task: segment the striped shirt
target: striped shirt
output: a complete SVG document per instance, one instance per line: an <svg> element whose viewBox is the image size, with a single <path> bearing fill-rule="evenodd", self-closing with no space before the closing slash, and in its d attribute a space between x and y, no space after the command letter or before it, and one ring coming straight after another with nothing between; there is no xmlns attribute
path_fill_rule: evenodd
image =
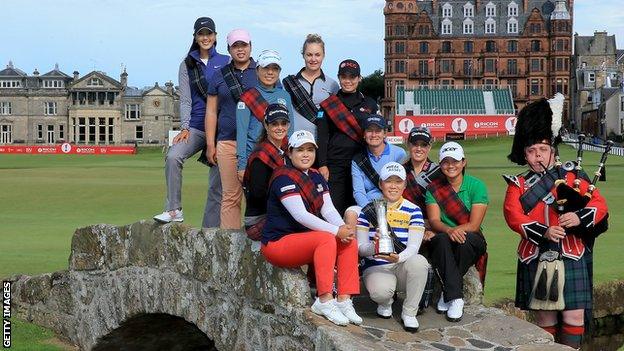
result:
<svg viewBox="0 0 624 351"><path fill-rule="evenodd" d="M417 241L419 247L424 230L424 220L420 207L407 200L402 198L395 204L388 204L386 217L389 224L400 241L407 246L410 231L420 236ZM361 213L358 219L357 226L358 233L368 231L368 243L357 242L359 246L368 244L372 245L373 240L378 230L371 226L364 213ZM373 258L374 252L367 252L371 254L364 258L364 268L373 265L387 264L387 261ZM400 262L403 261L409 257L401 257ZM358 234L358 241L362 237ZM419 250L416 247L416 252Z"/></svg>

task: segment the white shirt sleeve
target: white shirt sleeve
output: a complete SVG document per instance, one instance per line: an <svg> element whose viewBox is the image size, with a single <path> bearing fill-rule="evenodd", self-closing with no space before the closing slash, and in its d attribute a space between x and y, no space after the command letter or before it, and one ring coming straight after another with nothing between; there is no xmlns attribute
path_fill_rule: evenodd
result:
<svg viewBox="0 0 624 351"><path fill-rule="evenodd" d="M406 248L399 254L399 263L403 262L410 258L410 257L418 252L421 245L424 233L424 226L419 226L417 227L410 227L408 234L408 240Z"/></svg>
<svg viewBox="0 0 624 351"><path fill-rule="evenodd" d="M327 222L320 218L308 212L302 199L301 195L291 195L282 199L281 202L294 219L302 225L314 231L325 231L336 235L338 231L338 226Z"/></svg>
<svg viewBox="0 0 624 351"><path fill-rule="evenodd" d="M339 214L332 201L329 192L325 192L323 195L323 199L324 203L321 209L321 214L326 221L334 225L339 226L344 225L345 223L341 215Z"/></svg>
<svg viewBox="0 0 624 351"><path fill-rule="evenodd" d="M358 224L356 232L357 232L358 250L359 256L364 257L369 257L375 255L375 249L374 242L370 241L369 234L369 228L359 225Z"/></svg>

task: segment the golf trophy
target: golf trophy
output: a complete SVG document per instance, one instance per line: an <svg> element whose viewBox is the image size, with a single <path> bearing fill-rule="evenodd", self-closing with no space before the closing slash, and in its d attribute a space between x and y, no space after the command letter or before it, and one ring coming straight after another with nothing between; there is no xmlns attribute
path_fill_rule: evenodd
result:
<svg viewBox="0 0 624 351"><path fill-rule="evenodd" d="M389 255L395 252L392 238L389 233L386 215L387 205L387 200L379 199L374 201L374 207L376 214L378 228L377 233L378 231L379 238L376 243L375 250L375 254L385 255Z"/></svg>

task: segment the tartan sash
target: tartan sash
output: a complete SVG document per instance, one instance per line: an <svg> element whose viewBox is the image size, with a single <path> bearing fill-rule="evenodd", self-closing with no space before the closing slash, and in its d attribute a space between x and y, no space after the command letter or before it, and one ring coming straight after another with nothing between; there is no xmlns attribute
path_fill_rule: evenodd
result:
<svg viewBox="0 0 624 351"><path fill-rule="evenodd" d="M520 196L520 200L524 213L527 214L533 209L538 202L551 196L551 191L553 188L556 180L560 178L565 179L564 175L560 174L555 167L548 169L546 173L540 176L539 174L531 172L525 177L525 182L528 186L528 189Z"/></svg>
<svg viewBox="0 0 624 351"><path fill-rule="evenodd" d="M290 94L294 109L309 121L314 123L317 118L318 110L307 90L302 85L298 79L294 75L290 75L283 79L283 85L285 90Z"/></svg>
<svg viewBox="0 0 624 351"><path fill-rule="evenodd" d="M196 90L201 94L204 99L206 99L208 95L208 82L205 77L202 70L201 63L197 62L194 58L188 55L185 61L186 66L189 77L189 82L192 88Z"/></svg>
<svg viewBox="0 0 624 351"><path fill-rule="evenodd" d="M425 197L427 186L434 180L442 175L439 165L427 159L424 164L422 170L418 175L414 175L412 162L408 160L404 165L407 176L406 180L407 184L405 191L404 189L403 197L415 204L419 206L419 207L424 207ZM422 208L420 209L423 210L423 216L426 220L426 211Z"/></svg>
<svg viewBox="0 0 624 351"><path fill-rule="evenodd" d="M448 181L446 177L439 177L431 182L427 189L431 192L436 201L440 207L446 213L449 218L460 225L468 223L470 219L470 213L455 191L452 186ZM487 269L488 254L487 251L479 257L475 263L475 267L478 272L482 286L484 286ZM483 234L480 230L476 233L484 237Z"/></svg>
<svg viewBox="0 0 624 351"><path fill-rule="evenodd" d="M261 123L264 121L266 108L268 107L268 103L256 88L250 88L240 95L240 101L243 101L250 110L256 119Z"/></svg>
<svg viewBox="0 0 624 351"><path fill-rule="evenodd" d="M324 202L322 194L318 193L316 184L310 177L311 174L319 172L313 169L309 169L307 174L291 166L286 165L275 170L274 171L270 181L270 185L277 177L284 175L291 179L300 189L300 193L307 210L311 213L317 216L320 216L320 212Z"/></svg>
<svg viewBox="0 0 624 351"><path fill-rule="evenodd" d="M362 210L368 221L374 228L378 228L379 224L377 221L377 214L374 206L374 202L371 202L362 208ZM406 246L397 236L394 231L390 224L386 222L387 227L393 242L395 248L397 252L395 253L399 253L405 250Z"/></svg>
<svg viewBox="0 0 624 351"><path fill-rule="evenodd" d="M353 159L357 165L375 186L379 187L380 176L373 166L369 156L366 148L364 148L361 153L356 154Z"/></svg>
<svg viewBox="0 0 624 351"><path fill-rule="evenodd" d="M231 63L224 66L221 70L224 80L235 102L238 102L240 99L240 97L243 93L243 88L234 71L232 63Z"/></svg>
<svg viewBox="0 0 624 351"><path fill-rule="evenodd" d="M319 104L325 111L339 130L356 142L358 143L362 142L363 136L363 131L356 118L335 94L330 96Z"/></svg>
<svg viewBox="0 0 624 351"><path fill-rule="evenodd" d="M249 184L249 181L251 177L250 171L250 167L253 162L258 159L263 163L272 169L276 169L285 165L283 155L278 148L269 141L265 140L264 142L258 144L254 150L249 157L243 180L245 185Z"/></svg>

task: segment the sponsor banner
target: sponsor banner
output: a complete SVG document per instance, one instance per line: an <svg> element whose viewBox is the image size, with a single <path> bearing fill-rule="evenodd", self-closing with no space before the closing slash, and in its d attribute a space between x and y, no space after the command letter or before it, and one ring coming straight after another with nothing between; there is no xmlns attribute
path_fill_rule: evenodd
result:
<svg viewBox="0 0 624 351"><path fill-rule="evenodd" d="M437 115L421 115L417 116L395 116L394 124L395 126L395 135L400 136L406 136L413 127L418 126L427 126L431 132L432 136L442 138L449 134L462 134L466 137L473 135L491 134L500 133L504 135L515 132L516 117L512 115L465 115L459 116Z"/></svg>
<svg viewBox="0 0 624 351"><path fill-rule="evenodd" d="M461 140L465 140L465 134L463 133L447 133L445 136L445 141L452 141Z"/></svg>
<svg viewBox="0 0 624 351"><path fill-rule="evenodd" d="M135 154L137 149L133 146L100 146L76 145L65 143L60 145L43 146L31 145L24 146L4 145L0 145L0 154L71 154L94 155L122 155Z"/></svg>
<svg viewBox="0 0 624 351"><path fill-rule="evenodd" d="M404 142L404 138L401 136L386 136L386 140L388 143L397 145L398 144L403 144Z"/></svg>

